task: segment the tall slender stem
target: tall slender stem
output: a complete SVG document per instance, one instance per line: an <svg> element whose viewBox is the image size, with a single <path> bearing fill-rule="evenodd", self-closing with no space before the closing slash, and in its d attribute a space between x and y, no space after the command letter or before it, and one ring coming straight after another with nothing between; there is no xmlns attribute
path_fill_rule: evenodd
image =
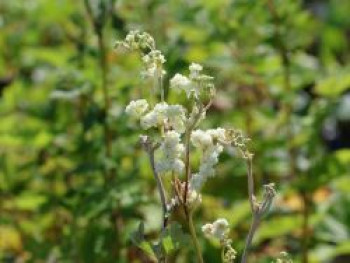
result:
<svg viewBox="0 0 350 263"><path fill-rule="evenodd" d="M153 174L156 181L157 187L160 197L162 206L163 218L163 222L162 226L163 230L166 226L167 224L167 212L166 199L165 190L161 179L157 171L156 172L155 164L154 153L154 149L149 149L148 152L150 162Z"/></svg>
<svg viewBox="0 0 350 263"><path fill-rule="evenodd" d="M251 210L254 214L254 179L252 169L252 155L251 155L247 157L247 168L248 192L249 202L250 204Z"/></svg>
<svg viewBox="0 0 350 263"><path fill-rule="evenodd" d="M190 140L191 130L189 129L188 128L185 134L185 148L186 146L185 153L185 187L184 196L183 201L184 199L184 204L186 207L187 199L187 195L189 186L190 172L191 174L190 167Z"/></svg>
<svg viewBox="0 0 350 263"><path fill-rule="evenodd" d="M302 262L304 263L308 263L308 255L309 235L309 197L308 195L304 190L302 194L303 202L303 217L302 238L303 236L302 245Z"/></svg>
<svg viewBox="0 0 350 263"><path fill-rule="evenodd" d="M188 224L191 237L195 250L197 258L197 262L200 263L204 263L204 262L201 251L200 247L196 233L196 231L193 222L192 214L191 212L188 216Z"/></svg>
<svg viewBox="0 0 350 263"><path fill-rule="evenodd" d="M163 184L158 172L157 171L155 165L155 161L154 152L158 145L154 145L148 136L141 136L141 143L148 155L153 175L156 181L158 191L160 196L163 214L163 220L162 229L166 228L167 222L167 203L164 185Z"/></svg>
<svg viewBox="0 0 350 263"><path fill-rule="evenodd" d="M260 219L257 215L253 215L252 223L250 227L250 228L246 241L244 249L242 256L241 263L246 263L247 261L248 252L250 247L255 233L259 225Z"/></svg>
<svg viewBox="0 0 350 263"><path fill-rule="evenodd" d="M160 72L158 78L158 87L160 90L161 101L163 102L165 99L164 93L163 82L162 72Z"/></svg>
<svg viewBox="0 0 350 263"><path fill-rule="evenodd" d="M248 156L246 156L247 173L248 189L248 194L250 206L253 218L252 217L252 222L250 228L246 241L241 260L241 263L246 263L247 261L248 254L251 244L253 238L259 224L260 218L259 213L255 207L254 183L254 179L252 169L252 158L253 158L252 154L248 153Z"/></svg>
<svg viewBox="0 0 350 263"><path fill-rule="evenodd" d="M191 176L190 157L190 142L192 130L194 129L198 122L203 112L206 112L211 105L212 101L211 99L210 101L203 109L203 105L200 105L200 108L198 112L193 118L192 123L188 123L186 128L185 137L185 185L185 189L183 198L184 206L186 212L187 214L187 209L186 205L187 201L187 197L189 186L189 181Z"/></svg>

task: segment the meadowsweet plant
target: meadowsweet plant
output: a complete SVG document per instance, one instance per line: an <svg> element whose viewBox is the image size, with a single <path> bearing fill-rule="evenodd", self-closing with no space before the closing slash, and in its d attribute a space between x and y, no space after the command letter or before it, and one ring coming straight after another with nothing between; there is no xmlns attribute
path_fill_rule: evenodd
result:
<svg viewBox="0 0 350 263"><path fill-rule="evenodd" d="M215 95L215 89L212 77L203 73L203 66L193 62L189 67L188 75L176 74L171 78L169 84L171 91L178 93L184 93L189 102L188 107L178 104L170 104L165 101L164 92L164 76L166 72L164 68L165 59L161 51L157 49L153 37L146 32L131 31L123 41L117 41L115 46L138 51L141 55L143 64L142 77L153 81L153 89L151 93L160 100L156 103L152 103L142 98L130 102L126 107L125 112L133 119L138 122L143 132L140 136L140 141L148 156L159 194L163 213L161 240L157 245L146 245L141 232L138 237L139 246L149 253L150 249L160 262L166 262L167 255L171 249L165 245L164 241L167 233L173 233L172 228L173 223L172 214L182 214L183 220L178 220L189 232L196 254L197 262L204 262L193 219L193 215L196 209L201 203L201 190L206 182L216 176L215 167L219 161L219 157L225 148L235 148L246 162L247 166L248 188L249 199L253 218L251 226L241 258L241 262L246 262L249 248L254 235L264 214L266 214L272 202L275 192L273 184L264 185L265 192L261 202L255 197L252 167L253 154L248 150L247 144L248 140L240 130L219 128L204 130L199 128L201 121L203 121ZM237 254L232 245L232 241L229 237L229 224L226 219L221 218L212 223L208 223L201 227L205 237L218 240L222 249L222 262L234 262ZM191 166L191 156L195 152L200 152L201 156L199 168L195 171ZM169 180L171 184L164 184Z"/></svg>

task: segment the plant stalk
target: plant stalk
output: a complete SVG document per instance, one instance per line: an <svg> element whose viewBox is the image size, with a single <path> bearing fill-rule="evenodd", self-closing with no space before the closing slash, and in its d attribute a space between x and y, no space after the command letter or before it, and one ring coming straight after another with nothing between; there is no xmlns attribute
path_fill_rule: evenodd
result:
<svg viewBox="0 0 350 263"><path fill-rule="evenodd" d="M249 250L250 247L255 233L259 225L260 219L258 215L254 214L253 216L252 223L250 227L250 228L246 241L242 256L241 261L241 263L245 263L247 262L247 258Z"/></svg>
<svg viewBox="0 0 350 263"><path fill-rule="evenodd" d="M252 211L253 217L252 221L244 248L241 260L241 263L245 263L247 262L248 252L253 239L253 237L258 226L258 219L259 219L254 206L254 183L253 170L252 155L248 154L246 163L247 165L248 195L249 199L250 209Z"/></svg>
<svg viewBox="0 0 350 263"><path fill-rule="evenodd" d="M188 129L185 134L185 148L186 146L185 153L185 187L184 196L183 201L184 199L184 205L186 206L187 201L187 197L189 185L190 173L191 173L190 168L190 139L191 129ZM187 212L187 209L186 210Z"/></svg>
<svg viewBox="0 0 350 263"><path fill-rule="evenodd" d="M164 186L160 177L155 167L154 149L152 144L150 141L146 141L145 144L146 150L149 156L149 159L151 167L154 177L156 181L157 187L159 194L161 202L163 216L163 220L162 229L166 229L165 228L167 224L167 204L165 191ZM148 137L147 140L149 140Z"/></svg>
<svg viewBox="0 0 350 263"><path fill-rule="evenodd" d="M303 219L302 236L303 240L302 241L302 261L303 263L307 263L309 262L308 257L309 234L309 207L310 209L309 202L309 198L308 194L304 191L302 194L303 202Z"/></svg>
<svg viewBox="0 0 350 263"><path fill-rule="evenodd" d="M241 263L246 263L247 261L248 253L255 233L259 225L260 221L260 217L259 210L256 209L255 205L254 184L254 179L252 169L252 156L249 152L248 154L246 163L247 165L247 171L248 191L249 201L252 214L253 217L249 232L246 241L241 260Z"/></svg>
<svg viewBox="0 0 350 263"><path fill-rule="evenodd" d="M200 263L204 263L204 262L201 251L200 247L196 233L196 231L193 222L192 214L191 212L188 216L188 224L191 237L195 250L197 258L197 262Z"/></svg>

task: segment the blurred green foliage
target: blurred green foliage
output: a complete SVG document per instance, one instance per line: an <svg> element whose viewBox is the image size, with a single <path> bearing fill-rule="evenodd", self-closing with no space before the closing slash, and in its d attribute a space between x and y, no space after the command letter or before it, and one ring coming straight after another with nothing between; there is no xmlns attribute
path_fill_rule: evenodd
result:
<svg viewBox="0 0 350 263"><path fill-rule="evenodd" d="M83 1L55 0L0 0L0 262L153 262L130 242L130 237L141 221L145 222L144 233L148 240L156 237L161 216L160 206L147 159L138 143L136 127L124 114L124 108L129 100L148 96L148 87L139 76L140 63L136 55L113 51L113 42L124 37L129 29L141 29L150 32L167 58L168 78L185 70L191 61L202 63L216 79L218 94L204 126L232 126L244 130L252 139L251 147L255 155L254 172L257 183L275 182L278 187L279 196L270 215L265 219L255 239L251 262L269 262L285 249L297 262L324 262L350 262L350 256L350 33L350 0L264 0L258 1L236 0L87 0L93 9L90 15ZM232 227L233 246L240 251L249 226L250 214L247 199L244 163L234 158L234 153L228 153L221 158L217 177L206 185L202 207L198 213L197 226L222 216L228 219ZM219 262L218 244L212 244L202 239L206 262ZM176 244L172 262L191 262L193 252L190 246L179 251ZM105 72L107 77L108 98L111 104L106 106L102 79ZM109 130L111 153L106 153L106 126ZM104 41L104 50L99 45L98 27ZM177 99L168 89L166 93L170 101ZM101 59L105 55L106 70L101 69Z"/></svg>

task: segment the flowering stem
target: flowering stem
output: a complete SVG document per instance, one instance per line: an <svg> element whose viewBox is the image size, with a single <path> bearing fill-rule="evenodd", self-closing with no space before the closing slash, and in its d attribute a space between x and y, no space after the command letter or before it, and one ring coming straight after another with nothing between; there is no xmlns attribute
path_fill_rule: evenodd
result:
<svg viewBox="0 0 350 263"><path fill-rule="evenodd" d="M247 168L248 186L248 193L251 210L254 214L254 179L252 171L252 155L249 155L247 161Z"/></svg>
<svg viewBox="0 0 350 263"><path fill-rule="evenodd" d="M185 137L185 148L186 146L185 155L185 188L183 202L184 200L184 204L186 207L188 189L189 185L190 169L190 139L191 131L189 128L186 132Z"/></svg>
<svg viewBox="0 0 350 263"><path fill-rule="evenodd" d="M249 249L250 248L253 237L259 225L260 219L260 218L257 214L253 214L252 224L251 224L250 228L246 241L242 257L241 262L242 263L246 263L247 261L247 257Z"/></svg>
<svg viewBox="0 0 350 263"><path fill-rule="evenodd" d="M197 257L197 262L200 263L204 263L204 262L201 251L200 247L196 233L195 227L194 226L192 217L192 213L191 212L188 216L188 224L191 237L195 250Z"/></svg>
<svg viewBox="0 0 350 263"><path fill-rule="evenodd" d="M224 247L221 251L221 261L224 262L225 262L225 251Z"/></svg>
<svg viewBox="0 0 350 263"><path fill-rule="evenodd" d="M249 152L245 152L244 155L247 161L248 179L248 190L250 205L253 217L249 232L247 237L245 246L241 260L241 263L247 263L248 252L250 248L254 235L260 223L262 216L267 213L272 203L273 199L276 194L274 187L274 184L270 184L264 185L265 191L262 202L257 201L254 194L254 180L252 170L252 156Z"/></svg>
<svg viewBox="0 0 350 263"><path fill-rule="evenodd" d="M146 140L147 141L143 141L143 144L148 154L153 174L156 181L158 191L160 196L162 207L163 214L163 218L162 229L166 228L167 222L167 212L166 199L165 190L161 179L157 171L156 172L155 164L154 151L155 149L152 144L149 140L148 136Z"/></svg>
<svg viewBox="0 0 350 263"><path fill-rule="evenodd" d="M304 263L308 263L308 254L309 234L309 214L310 202L310 198L307 192L305 190L302 192L303 204L303 220L302 235L303 239L302 246L302 262Z"/></svg>
<svg viewBox="0 0 350 263"><path fill-rule="evenodd" d="M164 102L165 98L164 94L163 81L162 72L158 73L159 76L158 77L158 88L160 89L161 101Z"/></svg>
<svg viewBox="0 0 350 263"><path fill-rule="evenodd" d="M212 101L210 99L210 102L203 108L202 104L196 116L194 116L193 122L189 124L186 130L185 137L185 148L186 146L185 155L185 189L184 196L183 200L185 205L187 201L187 194L189 186L189 182L191 174L190 165L190 144L191 134L192 130L196 127L197 123L202 115L202 113L208 110L208 109L211 105ZM185 210L187 211L186 207Z"/></svg>
<svg viewBox="0 0 350 263"><path fill-rule="evenodd" d="M255 208L254 199L255 199L254 194L254 179L252 171L252 155L248 153L247 160L247 167L248 187L248 193L250 205L253 216L252 222L246 241L241 260L241 263L246 263L249 249L251 245L252 240L258 226L259 225L260 217L258 213Z"/></svg>

